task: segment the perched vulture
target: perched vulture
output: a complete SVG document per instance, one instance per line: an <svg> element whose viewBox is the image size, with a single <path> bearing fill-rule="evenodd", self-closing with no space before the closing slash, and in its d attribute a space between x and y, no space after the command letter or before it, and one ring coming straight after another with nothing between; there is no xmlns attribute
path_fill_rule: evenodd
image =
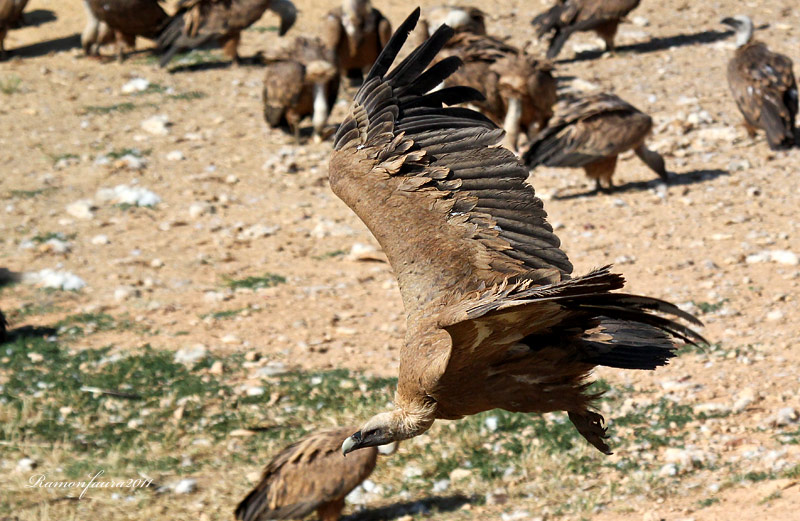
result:
<svg viewBox="0 0 800 521"><path fill-rule="evenodd" d="M264 107L264 116L268 125L274 128L284 125L299 139L299 124L303 117L311 115L314 138L321 141L327 120L336 100L340 82L338 69L336 68L334 55L318 38L310 39L303 37L297 37L292 46L266 59L267 63L262 96Z"/></svg>
<svg viewBox="0 0 800 521"><path fill-rule="evenodd" d="M348 76L354 84L360 83L364 72L370 68L391 36L391 24L378 9L373 8L369 0L343 0L341 7L332 10L328 13L323 31L323 38L329 49L336 53L339 67L342 74Z"/></svg>
<svg viewBox="0 0 800 521"><path fill-rule="evenodd" d="M0 0L0 59L5 58L6 54L4 43L6 35L9 29L17 27L21 21L22 17L22 13L28 1L29 0Z"/></svg>
<svg viewBox="0 0 800 521"><path fill-rule="evenodd" d="M82 48L87 56L99 56L100 47L106 44L113 43L116 37L114 31L104 22L98 19L94 14L89 4L89 0L84 0L84 5L87 17L87 21L81 36L81 42Z"/></svg>
<svg viewBox="0 0 800 521"><path fill-rule="evenodd" d="M618 155L632 148L640 159L664 181L669 181L663 158L660 154L647 148L644 142L652 129L652 119L628 103L613 94L599 93L578 98L564 100L557 105L555 116L548 126L534 138L523 156L524 162L530 167L541 165L553 167L583 167L588 177L595 180L597 191L604 190L601 181L605 181L609 190L614 187L612 179L615 170Z"/></svg>
<svg viewBox="0 0 800 521"><path fill-rule="evenodd" d="M82 44L87 55L106 42L111 38L100 31L113 31L117 47L117 56L119 60L124 59L126 52L130 52L134 49L136 36L140 36L150 39L156 39L164 28L169 18L160 5L160 0L85 0L85 4L90 12L86 27L82 36ZM94 23L93 19L97 21L97 35L94 35L92 27ZM103 23L107 29L102 28Z"/></svg>
<svg viewBox="0 0 800 521"><path fill-rule="evenodd" d="M290 0L180 0L177 11L158 41L159 50L163 55L160 61L161 67L165 67L177 52L186 51L216 42L221 46L225 54L236 64L240 63L238 48L241 32L260 19L266 10L270 10L280 17L279 35L283 36L293 25L297 16L297 9Z"/></svg>
<svg viewBox="0 0 800 521"><path fill-rule="evenodd" d="M768 144L774 150L792 147L795 143L794 130L795 118L798 112L798 92L793 71L793 64L791 59L784 55L771 52L763 42L752 40L753 24L750 18L742 15L731 18L726 18L721 22L735 29L737 50L728 64L727 75L729 86L737 105L745 120L745 128L751 137L755 136L756 129L763 129L766 133Z"/></svg>
<svg viewBox="0 0 800 521"><path fill-rule="evenodd" d="M507 134L503 144L516 151L519 132L531 137L545 127L553 112L553 106L556 102L556 82L552 74L552 66L548 61L539 60L512 46L494 37L463 32L454 36L447 44L442 55L458 57L463 63L462 67L445 80L445 86L466 85L479 91L485 99L474 104L497 124L502 124Z"/></svg>
<svg viewBox="0 0 800 521"><path fill-rule="evenodd" d="M353 428L339 428L311 434L281 451L265 468L261 481L238 506L235 512L236 519L242 521L262 521L282 519L301 519L316 510L321 521L337 521L344 506L344 497L369 476L375 468L378 450L374 448L346 458L339 453L342 439L353 432Z"/></svg>
<svg viewBox="0 0 800 521"><path fill-rule="evenodd" d="M428 430L436 419L456 419L497 408L514 412L535 413L564 410L579 432L599 450L609 453L602 416L591 409L596 395L589 390L591 370L598 365L634 369L655 369L676 355L672 337L703 342L702 337L676 320L653 313L658 312L700 324L695 317L666 302L648 297L612 292L623 287L624 279L605 267L571 279L572 266L547 220L542 204L527 181L528 171L510 150L496 146L503 132L477 111L445 106L480 99L480 93L465 86L431 91L458 67L458 59L445 59L425 70L454 32L444 25L389 73L389 69L419 16L419 8L399 28L367 76L335 136L328 174L333 191L359 216L380 243L398 279L407 319L407 334L400 355L399 377L393 410L376 415L342 443L343 453L414 437Z"/></svg>
<svg viewBox="0 0 800 521"><path fill-rule="evenodd" d="M570 35L575 32L594 31L604 40L607 51L612 51L614 47L614 40L620 20L639 5L640 0L557 0L555 5L548 10L535 17L531 22L536 28L537 37L541 37L548 33L553 33L550 37L548 50L546 56L551 59L557 56Z"/></svg>
<svg viewBox="0 0 800 521"><path fill-rule="evenodd" d="M424 10L418 25L410 38L414 46L423 43L440 26L445 24L452 28L456 34L463 32L478 35L483 35L487 34L485 22L486 14L479 9L474 7L446 6L440 6Z"/></svg>

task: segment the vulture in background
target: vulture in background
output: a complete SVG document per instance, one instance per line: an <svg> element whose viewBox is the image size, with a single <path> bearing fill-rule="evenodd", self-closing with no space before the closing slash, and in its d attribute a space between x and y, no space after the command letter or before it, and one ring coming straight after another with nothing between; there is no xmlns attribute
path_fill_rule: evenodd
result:
<svg viewBox="0 0 800 521"><path fill-rule="evenodd" d="M639 5L640 0L557 0L554 6L534 18L531 23L535 26L538 39L551 32L549 46L546 56L550 59L555 58L560 52L563 46L572 33L577 32L594 31L605 41L606 51L614 51L614 40L620 21L631 11Z"/></svg>
<svg viewBox="0 0 800 521"><path fill-rule="evenodd" d="M478 35L483 35L487 34L485 22L486 14L479 9L474 7L448 6L439 6L425 10L410 39L415 46L424 42L440 25L447 25L453 29L455 33L468 33Z"/></svg>
<svg viewBox="0 0 800 521"><path fill-rule="evenodd" d="M590 389L592 369L598 365L630 369L655 369L676 355L673 336L688 341L704 341L701 336L677 321L678 317L699 325L699 320L669 303L649 297L613 292L623 287L624 279L606 267L572 278L572 267L531 185L526 182L529 172L511 151L496 145L504 133L479 112L451 105L480 99L480 93L468 87L449 87L432 91L460 65L457 58L443 60L426 69L454 32L445 25L389 72L393 62L419 17L418 8L399 28L370 71L335 136L328 172L332 189L364 222L383 248L398 280L408 322L405 343L401 350L398 383L392 410L375 415L342 442L343 454L424 434L437 419L456 419L497 408L520 413L567 411L578 432L600 451L609 453L602 416L592 408L597 394Z"/></svg>
<svg viewBox="0 0 800 521"><path fill-rule="evenodd" d="M267 9L280 16L279 36L283 36L293 25L297 16L297 9L290 0L180 0L177 11L158 40L158 49L163 54L159 65L164 68L177 53L205 46L216 41L222 48L224 53L236 64L240 63L238 48L241 32L260 19Z"/></svg>
<svg viewBox="0 0 800 521"><path fill-rule="evenodd" d="M234 513L238 521L262 521L284 519L301 519L316 510L321 521L337 521L344 506L344 498L348 494L371 474L376 464L378 450L373 448L345 458L340 453L341 440L353 432L353 428L338 428L311 434L283 450L266 466L260 483L241 502Z"/></svg>
<svg viewBox="0 0 800 521"><path fill-rule="evenodd" d="M0 268L0 288L21 281L21 274L10 271L6 268ZM8 339L7 331L8 323L4 314L0 310L0 343L7 341Z"/></svg>
<svg viewBox="0 0 800 521"><path fill-rule="evenodd" d="M18 27L22 19L22 13L28 1L29 0L0 0L0 59L6 58L6 50L4 44L5 37L9 29Z"/></svg>
<svg viewBox="0 0 800 521"><path fill-rule="evenodd" d="M613 94L600 93L561 101L557 106L555 115L547 127L534 138L523 155L523 161L531 168L541 165L552 167L583 167L588 177L595 180L597 191L604 190L603 181L609 191L614 186L612 179L616 166L618 155L632 148L637 156L664 181L668 182L668 176L662 156L644 145L652 129L652 118Z"/></svg>
<svg viewBox="0 0 800 521"><path fill-rule="evenodd" d="M463 62L463 66L445 80L444 86L470 86L484 95L484 99L473 104L497 124L501 124L506 132L504 145L516 151L520 131L527 136L533 136L545 126L553 114L553 106L557 101L556 82L552 74L552 65L547 61L540 60L494 37L463 32L455 35L445 47L442 56L455 56Z"/></svg>
<svg viewBox="0 0 800 521"><path fill-rule="evenodd" d="M754 27L750 17L740 15L735 17L722 19L722 23L735 28L737 49L727 68L728 83L737 105L744 118L744 125L750 137L754 137L757 129L763 129L766 133L768 145L773 150L789 148L795 144L794 128L798 107L798 92L793 70L792 60L784 55L771 52L763 42L752 40Z"/></svg>
<svg viewBox="0 0 800 521"><path fill-rule="evenodd" d="M323 135L328 117L335 103L340 83L339 72L335 64L335 56L318 38L310 39L303 37L297 37L291 46L266 59L266 72L262 94L265 121L272 128L286 125L299 141L299 122L306 116L312 116L312 123L314 139L320 141L327 136Z"/></svg>
<svg viewBox="0 0 800 521"><path fill-rule="evenodd" d="M89 0L84 0L84 6L87 17L87 21L81 36L81 45L84 52L87 56L99 56L99 50L103 45L113 43L116 37L114 31L104 22L98 19L94 14L89 4Z"/></svg>
<svg viewBox="0 0 800 521"><path fill-rule="evenodd" d="M160 0L85 0L85 5L90 13L81 39L84 50L88 55L92 55L92 50L96 53L99 46L111 40L108 32L112 30L117 47L117 58L121 61L125 58L125 54L134 51L136 37L139 36L156 40L170 18L160 5ZM97 34L93 31L96 25Z"/></svg>
<svg viewBox="0 0 800 521"><path fill-rule="evenodd" d="M391 24L378 9L373 8L369 0L343 0L341 7L331 10L326 18L323 30L323 38L327 47L336 54L339 68L342 74L347 76L353 84L361 84L363 73L371 67L391 36Z"/></svg>

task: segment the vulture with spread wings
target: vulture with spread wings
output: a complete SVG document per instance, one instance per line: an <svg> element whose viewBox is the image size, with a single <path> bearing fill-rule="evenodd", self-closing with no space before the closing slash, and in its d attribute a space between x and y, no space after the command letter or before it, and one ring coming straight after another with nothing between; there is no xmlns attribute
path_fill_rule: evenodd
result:
<svg viewBox="0 0 800 521"><path fill-rule="evenodd" d="M546 56L551 59L557 56L569 37L576 32L594 31L605 43L606 51L614 51L614 40L620 21L631 11L639 5L640 0L557 0L556 4L548 10L535 17L531 23L536 27L537 37L541 38L546 34L550 33L549 46Z"/></svg>
<svg viewBox="0 0 800 521"><path fill-rule="evenodd" d="M234 64L240 63L238 48L241 32L260 19L268 9L280 17L279 35L283 36L293 25L297 17L297 9L290 0L180 0L177 11L158 40L159 51L163 54L159 65L164 68L177 53L205 46L216 41Z"/></svg>
<svg viewBox="0 0 800 521"><path fill-rule="evenodd" d="M341 439L353 432L351 428L337 428L309 435L281 451L265 468L261 481L240 503L235 512L236 519L242 521L263 521L281 519L301 519L316 510L321 521L337 521L344 506L344 498L371 474L376 464L378 450L374 448L363 451L351 458L343 458L340 452Z"/></svg>
<svg viewBox="0 0 800 521"><path fill-rule="evenodd" d="M640 159L666 183L669 179L663 157L657 152L648 148L644 142L652 130L652 118L615 95L608 93L597 93L583 96L565 98L556 106L556 114L547 127L534 137L523 155L523 161L530 167L541 165L557 167L583 168L589 178L595 180L597 191L613 189L613 178L619 154L632 149Z"/></svg>
<svg viewBox="0 0 800 521"><path fill-rule="evenodd" d="M458 57L449 57L425 70L453 33L444 25L389 73L389 69L419 17L419 8L398 29L368 75L335 136L328 174L333 191L364 221L383 248L398 279L407 318L406 342L400 353L399 376L393 410L376 415L342 443L343 453L422 435L438 419L457 419L495 408L524 413L566 411L579 432L599 450L608 453L602 416L591 409L595 395L589 390L591 370L597 365L635 369L654 369L675 355L672 336L691 341L703 341L702 337L678 321L652 312L700 322L670 303L647 297L612 292L625 284L623 278L602 267L584 276L570 278L572 266L547 220L541 201L527 182L528 171L509 150L496 146L504 133L480 113L464 108L443 107L480 98L474 89L457 86L431 91L460 66Z"/></svg>
<svg viewBox="0 0 800 521"><path fill-rule="evenodd" d="M727 66L727 77L730 89L744 120L745 127L750 137L754 137L757 129L763 129L766 133L767 141L771 149L775 150L793 147L795 143L794 128L796 116L798 112L798 92L793 70L792 60L784 55L773 52L762 42L752 39L754 29L752 20L743 14L734 17L722 19L722 23L735 28L737 50Z"/></svg>

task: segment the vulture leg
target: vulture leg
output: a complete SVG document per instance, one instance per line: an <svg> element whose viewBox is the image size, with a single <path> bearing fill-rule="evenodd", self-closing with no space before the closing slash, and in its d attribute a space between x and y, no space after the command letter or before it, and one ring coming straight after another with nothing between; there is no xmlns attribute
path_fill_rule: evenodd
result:
<svg viewBox="0 0 800 521"><path fill-rule="evenodd" d="M241 64L241 60L238 54L238 47L240 39L240 33L236 32L223 40L220 44L223 50L224 54L230 58L235 66L239 66Z"/></svg>
<svg viewBox="0 0 800 521"><path fill-rule="evenodd" d="M313 101L312 124L314 141L318 143L322 141L323 137L323 133L327 120L330 109L328 105L326 84L323 82L313 84Z"/></svg>
<svg viewBox="0 0 800 521"><path fill-rule="evenodd" d="M755 138L757 133L755 127L750 124L747 120L743 120L743 125L747 133L750 138Z"/></svg>
<svg viewBox="0 0 800 521"><path fill-rule="evenodd" d="M592 163L585 165L584 169L588 177L596 180L596 187L598 191L602 191L608 193L614 188L612 177L615 170L617 160L617 156L612 156L610 157L601 159ZM603 189L601 181L605 180L609 188Z"/></svg>
<svg viewBox="0 0 800 521"><path fill-rule="evenodd" d="M574 412L570 411L568 414L570 420L574 425L580 434L590 443L599 450L608 455L612 454L608 445L604 440L608 437L604 425L604 419L600 414L589 411Z"/></svg>
<svg viewBox="0 0 800 521"><path fill-rule="evenodd" d="M324 504L317 509L317 513L320 521L338 521L345 502L343 497Z"/></svg>
<svg viewBox="0 0 800 521"><path fill-rule="evenodd" d="M132 52L135 48L135 40L136 36L124 33L120 31L116 31L117 59L121 64L126 58L126 54Z"/></svg>
<svg viewBox="0 0 800 521"><path fill-rule="evenodd" d="M639 158L653 171L665 182L668 182L668 175L663 158L659 153L649 149L643 144L641 144L633 150Z"/></svg>
<svg viewBox="0 0 800 521"><path fill-rule="evenodd" d="M6 57L6 51L4 46L4 42L6 34L6 30L4 29L0 29L0 61L4 60Z"/></svg>
<svg viewBox="0 0 800 521"><path fill-rule="evenodd" d="M296 144L299 145L301 144L300 126L300 122L302 117L297 114L294 110L290 108L286 113L285 117L292 134L294 135Z"/></svg>
<svg viewBox="0 0 800 521"><path fill-rule="evenodd" d="M596 30L597 34L604 40L605 44L605 52L614 53L614 39L617 32L618 26L618 21L612 21L601 25Z"/></svg>
<svg viewBox="0 0 800 521"><path fill-rule="evenodd" d="M522 105L520 99L515 97L513 97L508 99L507 106L507 110L504 122L503 128L506 133L506 136L504 140L504 146L513 151L517 151L517 142L519 133L520 121L522 114Z"/></svg>

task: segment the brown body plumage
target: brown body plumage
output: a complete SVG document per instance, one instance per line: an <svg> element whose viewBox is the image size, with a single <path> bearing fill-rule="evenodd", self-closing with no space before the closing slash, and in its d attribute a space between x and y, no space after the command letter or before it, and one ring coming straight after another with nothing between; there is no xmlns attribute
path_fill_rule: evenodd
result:
<svg viewBox="0 0 800 521"><path fill-rule="evenodd" d="M169 17L162 8L159 0L86 0L86 5L91 13L84 32L87 36L82 36L82 43L86 52L90 55L100 44L106 43L110 36L100 34L103 27L99 23L105 24L114 34L117 47L118 58L122 60L126 53L134 49L137 36L153 39L157 38L167 22ZM97 28L98 32L97 36L93 36L89 26L94 24L92 17L98 22Z"/></svg>
<svg viewBox="0 0 800 521"><path fill-rule="evenodd" d="M487 15L478 8L461 6L438 6L424 10L418 24L409 39L414 46L421 44L440 26L445 24L452 28L455 33L468 33L478 35L487 35L485 20Z"/></svg>
<svg viewBox="0 0 800 521"><path fill-rule="evenodd" d="M520 132L531 137L546 125L553 113L553 106L556 101L556 82L552 74L552 66L549 62L537 59L494 37L464 32L453 37L442 52L442 56L456 56L463 62L463 66L444 81L447 86L464 85L474 88L484 95L485 100L474 102L478 108L506 131L505 145L515 150Z"/></svg>
<svg viewBox="0 0 800 521"><path fill-rule="evenodd" d="M29 0L0 0L0 59L5 58L6 52L4 40L9 29L16 27L20 22L22 17L22 13L28 1Z"/></svg>
<svg viewBox="0 0 800 521"><path fill-rule="evenodd" d="M87 17L87 21L81 36L81 46L87 56L99 56L101 47L106 44L114 43L116 37L114 31L103 21L96 17L91 8L90 4L90 0L84 0L84 5Z"/></svg>
<svg viewBox="0 0 800 521"><path fill-rule="evenodd" d="M745 16L739 16L732 18L727 18L722 21L736 30L737 48L727 67L727 77L730 90L744 119L745 128L751 137L755 136L756 129L763 129L766 133L768 145L774 150L791 147L795 144L794 128L798 107L798 92L793 70L792 60L784 55L771 52L764 43L752 40L753 28L752 20Z"/></svg>
<svg viewBox="0 0 800 521"><path fill-rule="evenodd" d="M225 54L235 63L239 63L238 46L242 31L260 19L267 9L274 12L281 18L279 34L284 35L295 22L297 14L294 4L289 0L181 0L178 5L178 10L161 36L158 41L159 50L163 55L159 63L162 67L166 66L176 53L204 46L216 42L221 46Z"/></svg>
<svg viewBox="0 0 800 521"><path fill-rule="evenodd" d="M532 23L536 28L537 36L541 37L550 32L549 45L547 53L547 58L553 58L558 55L567 39L575 32L594 31L604 40L607 52L614 49L614 40L619 24L623 17L639 5L640 0L557 0L555 5L533 19Z"/></svg>
<svg viewBox="0 0 800 521"><path fill-rule="evenodd" d="M336 53L338 65L342 74L347 76L356 83L360 82L363 75L372 65L391 36L391 24L378 9L373 8L369 0L343 0L341 7L333 9L328 13L323 30L323 38L327 47Z"/></svg>
<svg viewBox="0 0 800 521"><path fill-rule="evenodd" d="M345 496L369 476L375 467L378 453L377 449L373 448L345 458L339 451L342 439L353 432L353 428L338 428L309 435L281 451L266 467L260 482L237 507L235 514L238 521L263 521L279 519L301 519L316 510L321 521L337 521L343 508Z"/></svg>
<svg viewBox="0 0 800 521"><path fill-rule="evenodd" d="M480 94L470 88L454 87L429 92L457 68L457 60L444 60L424 71L453 32L444 26L391 72L387 72L419 15L418 9L398 29L357 94L349 112L337 131L328 171L332 190L363 220L383 248L398 280L407 317L407 334L401 353L395 409L373 417L343 443L343 453L412 437L426 431L436 419L454 419L495 408L518 412L566 411L580 433L597 448L608 453L602 416L591 410L593 395L586 390L595 365L653 370L675 355L671 335L700 341L699 335L672 319L652 314L652 310L698 322L672 304L650 298L611 292L623 286L623 278L605 268L571 279L572 268L532 187L526 181L529 172L509 150L495 146L503 132L481 114L469 109L443 106L475 100Z"/></svg>
<svg viewBox="0 0 800 521"><path fill-rule="evenodd" d="M313 39L297 37L291 46L274 53L267 58L266 71L262 96L265 120L272 128L286 125L293 134L299 138L299 123L305 116L312 116L312 126L315 139L324 138L324 129L338 93L340 78L335 63L335 55L317 38Z"/></svg>
<svg viewBox="0 0 800 521"><path fill-rule="evenodd" d="M628 103L613 94L599 93L581 97L564 99L557 106L555 115L547 127L534 138L522 158L531 167L542 165L557 167L583 167L588 177L595 180L598 191L605 184L609 189L613 187L613 177L618 155L631 149L664 181L669 180L663 159L658 153L647 148L644 142L652 130L652 119Z"/></svg>

